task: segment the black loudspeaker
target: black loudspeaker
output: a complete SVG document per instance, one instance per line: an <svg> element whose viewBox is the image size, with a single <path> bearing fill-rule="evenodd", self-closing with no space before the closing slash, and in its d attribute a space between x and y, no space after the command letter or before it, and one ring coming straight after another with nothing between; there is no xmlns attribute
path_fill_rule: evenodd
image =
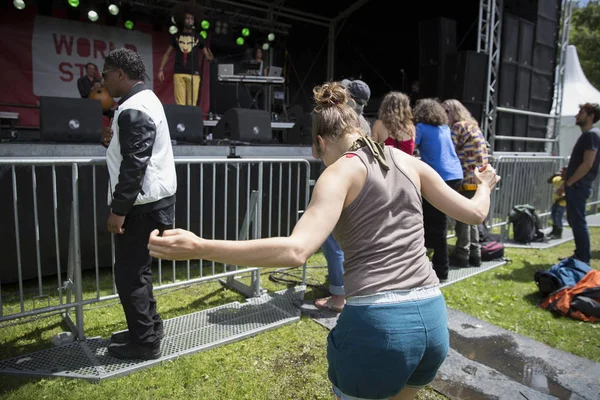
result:
<svg viewBox="0 0 600 400"><path fill-rule="evenodd" d="M67 142L78 143L82 142L99 143L101 139L103 127L103 114L101 102L98 100L83 98L73 98L51 97L42 96L40 99L40 140L46 142Z"/></svg>
<svg viewBox="0 0 600 400"><path fill-rule="evenodd" d="M300 105L295 105L287 109L287 121L290 122L296 122L303 118L304 114L304 110L302 106Z"/></svg>
<svg viewBox="0 0 600 400"><path fill-rule="evenodd" d="M419 67L420 95L423 98L430 98L443 97L444 91L443 79L444 69L441 64L424 64Z"/></svg>
<svg viewBox="0 0 600 400"><path fill-rule="evenodd" d="M502 22L502 28L501 59L502 61L517 62L519 50L519 37L514 33L519 32L520 26L520 22L519 18L512 14L505 13Z"/></svg>
<svg viewBox="0 0 600 400"><path fill-rule="evenodd" d="M535 27L536 28L535 24L529 21L520 18L519 23L519 34L518 57L517 62L522 65L527 66L531 66L533 61L533 54L535 31L536 33Z"/></svg>
<svg viewBox="0 0 600 400"><path fill-rule="evenodd" d="M213 140L220 140L224 139L252 143L273 143L270 114L267 111L250 109L234 108L227 110L215 127L213 134Z"/></svg>
<svg viewBox="0 0 600 400"><path fill-rule="evenodd" d="M518 68L516 63L506 61L501 63L500 70L498 101L498 105L504 107L513 107L515 103L515 90L517 79L517 72Z"/></svg>
<svg viewBox="0 0 600 400"><path fill-rule="evenodd" d="M464 102L480 103L485 101L485 89L487 85L487 78L488 56L482 53L478 53L474 51L462 51L446 57L444 85L445 89L444 94L444 98L454 98Z"/></svg>
<svg viewBox="0 0 600 400"><path fill-rule="evenodd" d="M498 112L496 119L496 136L514 136L513 128L514 122L514 115L512 114L502 112ZM513 141L505 140L496 140L494 147L495 151L511 151L513 146Z"/></svg>
<svg viewBox="0 0 600 400"><path fill-rule="evenodd" d="M545 101L549 101L552 99L553 89L553 84L554 78L552 74L548 73L535 69L533 71L531 86L531 98L537 100Z"/></svg>
<svg viewBox="0 0 600 400"><path fill-rule="evenodd" d="M485 106L484 102L471 102L463 101L465 102L461 102L468 110L471 114L478 122L481 127L483 119L483 118L485 110L484 109Z"/></svg>
<svg viewBox="0 0 600 400"><path fill-rule="evenodd" d="M519 66L517 70L515 93L515 98L514 107L520 109L524 110L528 109L530 101L530 91L531 87L532 71L530 67L523 66Z"/></svg>
<svg viewBox="0 0 600 400"><path fill-rule="evenodd" d="M189 106L173 104L164 104L164 109L168 124L171 139L178 142L204 144L203 122L201 108L197 106Z"/></svg>
<svg viewBox="0 0 600 400"><path fill-rule="evenodd" d="M457 37L456 21L440 17L433 19L424 21L420 21L418 26L419 50L420 64L440 64L444 62L446 56L456 52L456 35Z"/></svg>
<svg viewBox="0 0 600 400"><path fill-rule="evenodd" d="M312 145L312 120L311 113L305 113L300 119L296 121L293 127L287 131L287 136L285 141L287 144L304 145Z"/></svg>
<svg viewBox="0 0 600 400"><path fill-rule="evenodd" d="M528 137L528 116L522 115L514 115L513 133L512 135L516 137ZM521 140L512 141L512 150L517 152L521 152L526 151L527 142Z"/></svg>
<svg viewBox="0 0 600 400"><path fill-rule="evenodd" d="M528 137L541 138L545 138L547 133L549 120L547 118L539 117L533 117L529 117ZM536 112L547 114L551 111L552 99L542 100L532 98L531 101L530 110ZM526 147L528 152L545 152L546 142L528 142Z"/></svg>

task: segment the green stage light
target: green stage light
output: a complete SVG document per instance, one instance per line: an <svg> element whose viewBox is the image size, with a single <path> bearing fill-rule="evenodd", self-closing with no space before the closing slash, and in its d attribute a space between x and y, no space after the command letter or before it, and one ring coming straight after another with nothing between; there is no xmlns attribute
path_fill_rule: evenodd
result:
<svg viewBox="0 0 600 400"><path fill-rule="evenodd" d="M242 37L238 37L236 40L237 45L241 45L240 46L244 45L244 38Z"/></svg>
<svg viewBox="0 0 600 400"><path fill-rule="evenodd" d="M202 29L207 30L210 28L210 22L207 20L203 20L201 23L201 25Z"/></svg>
<svg viewBox="0 0 600 400"><path fill-rule="evenodd" d="M124 24L124 26L125 28L130 30L133 29L134 25L133 21L129 20L126 20Z"/></svg>
<svg viewBox="0 0 600 400"><path fill-rule="evenodd" d="M80 2L78 1L80 0L68 0L68 4L73 7L78 7Z"/></svg>
<svg viewBox="0 0 600 400"><path fill-rule="evenodd" d="M273 41L275 40L275 34L273 33L269 33L268 36L268 40L272 42Z"/></svg>
<svg viewBox="0 0 600 400"><path fill-rule="evenodd" d="M110 4L108 8L109 13L114 16L118 15L119 11L119 9L118 5L114 4Z"/></svg>
<svg viewBox="0 0 600 400"><path fill-rule="evenodd" d="M204 30L200 32L200 36L204 39L207 39L208 35L206 31L205 32Z"/></svg>
<svg viewBox="0 0 600 400"><path fill-rule="evenodd" d="M14 7L18 9L19 10L23 10L25 7L26 6L24 0L14 0L13 3Z"/></svg>
<svg viewBox="0 0 600 400"><path fill-rule="evenodd" d="M250 35L250 30L247 28L243 28L242 31L242 35L246 37Z"/></svg>
<svg viewBox="0 0 600 400"><path fill-rule="evenodd" d="M178 32L178 28L174 25L171 25L169 29L169 33L173 35L177 33Z"/></svg>

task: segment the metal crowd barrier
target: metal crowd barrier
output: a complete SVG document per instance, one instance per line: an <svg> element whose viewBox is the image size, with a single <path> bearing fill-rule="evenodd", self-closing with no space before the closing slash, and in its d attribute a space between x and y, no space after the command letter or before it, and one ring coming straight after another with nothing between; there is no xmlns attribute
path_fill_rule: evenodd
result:
<svg viewBox="0 0 600 400"><path fill-rule="evenodd" d="M108 179L104 158L40 159L18 159L0 158L0 186L5 194L0 200L0 213L4 228L0 233L3 258L0 273L0 322L49 313L60 313L78 338L84 338L83 306L118 298L114 278L114 237L106 230ZM301 159L222 159L176 158L178 183L175 226L188 229L205 238L242 240L278 235L289 235L302 212L308 206L310 186L310 163ZM162 289L219 279L225 284L249 297L261 295L259 269L233 265L222 265L204 260L180 262L158 260L153 269L155 289ZM240 274L251 275L250 285L236 279ZM74 309L75 320L70 314Z"/></svg>

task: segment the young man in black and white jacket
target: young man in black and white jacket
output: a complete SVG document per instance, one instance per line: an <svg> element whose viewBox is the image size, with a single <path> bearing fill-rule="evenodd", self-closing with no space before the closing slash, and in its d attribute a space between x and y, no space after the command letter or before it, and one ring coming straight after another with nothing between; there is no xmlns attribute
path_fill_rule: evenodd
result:
<svg viewBox="0 0 600 400"><path fill-rule="evenodd" d="M121 97L119 106L115 113L112 124L113 136L108 147L106 158L109 175L109 186L108 203L111 209L107 224L109 231L115 235L115 283L127 319L128 330L113 334L108 350L115 357L127 359L155 359L160 357L160 341L163 335L163 322L157 311L152 289L151 259L147 246L150 233L157 228L161 231L173 224L177 182L169 129L162 104L155 94L144 86L145 66L138 53L121 47L112 51L106 56L102 77L106 88L112 97Z"/></svg>

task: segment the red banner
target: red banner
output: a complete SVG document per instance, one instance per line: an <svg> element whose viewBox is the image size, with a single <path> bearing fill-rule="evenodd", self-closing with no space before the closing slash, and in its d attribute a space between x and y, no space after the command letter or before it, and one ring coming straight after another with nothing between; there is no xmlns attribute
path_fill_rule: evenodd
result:
<svg viewBox="0 0 600 400"><path fill-rule="evenodd" d="M148 86L153 89L162 102L166 104L174 103L173 82L173 53L164 70L165 80L162 84L156 78L162 58L172 39L168 33L152 31L151 27L137 24L134 31L87 22L70 20L56 15L52 17L36 16L35 11L28 8L22 11L5 9L0 18L0 48L4 51L0 60L0 88L0 111L10 111L19 113L19 125L35 127L39 126L39 96L80 97L77 88L77 79L85 74L85 63L92 62L101 70L103 66L103 60L111 43L118 47L123 46L138 51L144 59L149 77ZM210 73L208 60L203 60L200 103L204 116L209 112L209 95Z"/></svg>

